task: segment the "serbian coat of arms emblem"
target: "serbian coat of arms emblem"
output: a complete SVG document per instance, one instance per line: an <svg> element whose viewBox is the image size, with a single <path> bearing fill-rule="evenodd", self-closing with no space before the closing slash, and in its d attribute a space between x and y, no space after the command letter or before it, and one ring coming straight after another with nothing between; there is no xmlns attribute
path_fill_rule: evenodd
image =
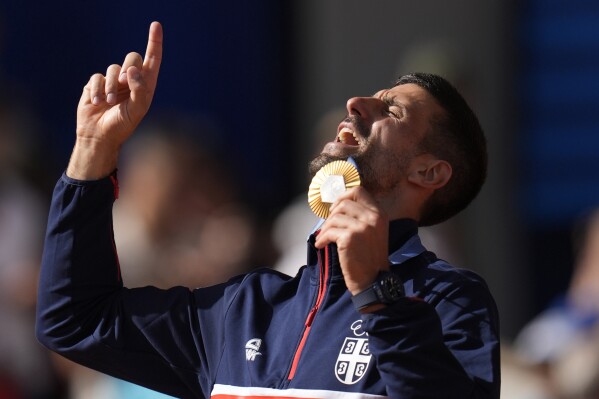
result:
<svg viewBox="0 0 599 399"><path fill-rule="evenodd" d="M372 356L371 356L368 345L368 338L360 338L346 337L336 362L335 367L335 375L340 382L347 385L355 384L365 375L369 365Z"/></svg>

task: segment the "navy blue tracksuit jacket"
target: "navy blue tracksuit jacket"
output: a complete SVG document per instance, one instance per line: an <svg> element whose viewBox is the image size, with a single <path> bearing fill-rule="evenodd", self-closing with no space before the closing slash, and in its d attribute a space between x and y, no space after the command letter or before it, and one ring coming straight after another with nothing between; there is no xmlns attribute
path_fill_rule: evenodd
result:
<svg viewBox="0 0 599 399"><path fill-rule="evenodd" d="M164 290L151 287L128 289L123 286L112 230L112 205L117 191L114 177L94 181L76 181L63 175L55 187L49 218L40 281L36 334L42 344L72 360L114 376L181 398L406 398L498 398L500 385L498 324L496 307L485 283L474 273L454 268L425 250L418 239L416 222L408 220L393 221L390 226L390 260L393 270L403 280L407 297L396 304L372 314L361 315L353 307L340 270L334 245L321 251L309 250L308 264L293 278L268 269L256 271L215 286L191 290L182 286Z"/></svg>

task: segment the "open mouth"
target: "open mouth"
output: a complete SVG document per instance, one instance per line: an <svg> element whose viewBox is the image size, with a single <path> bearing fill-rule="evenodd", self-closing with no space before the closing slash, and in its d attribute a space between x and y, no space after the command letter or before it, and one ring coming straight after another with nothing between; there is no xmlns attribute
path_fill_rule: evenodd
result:
<svg viewBox="0 0 599 399"><path fill-rule="evenodd" d="M347 145L355 146L359 146L360 144L360 140L356 134L353 130L347 127L343 127L340 131L337 136L337 142L340 142Z"/></svg>

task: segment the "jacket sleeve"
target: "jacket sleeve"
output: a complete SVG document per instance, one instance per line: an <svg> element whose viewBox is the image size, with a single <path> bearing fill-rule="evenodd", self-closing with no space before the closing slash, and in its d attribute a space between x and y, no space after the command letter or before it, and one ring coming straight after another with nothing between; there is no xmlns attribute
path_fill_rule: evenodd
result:
<svg viewBox="0 0 599 399"><path fill-rule="evenodd" d="M39 284L36 329L36 336L43 345L74 361L108 374L181 398L208 396L211 365L217 363L218 349L211 355L204 350L207 346L218 348L222 343L216 325L221 322L227 298L225 285L194 291L179 286L165 291L152 287L129 289L123 287L112 229L112 205L117 192L116 179L112 177L96 181L76 181L63 175L55 187L49 216ZM207 298L211 308L200 314L195 303ZM201 324L211 329L212 334L203 334ZM203 338L211 340L208 345Z"/></svg>
<svg viewBox="0 0 599 399"><path fill-rule="evenodd" d="M406 298L392 306L364 316L365 328L369 335L370 350L377 360L377 365L390 397L415 399L426 398L469 399L487 398L498 399L500 391L500 366L497 309L485 283L466 279L434 289L433 300Z"/></svg>

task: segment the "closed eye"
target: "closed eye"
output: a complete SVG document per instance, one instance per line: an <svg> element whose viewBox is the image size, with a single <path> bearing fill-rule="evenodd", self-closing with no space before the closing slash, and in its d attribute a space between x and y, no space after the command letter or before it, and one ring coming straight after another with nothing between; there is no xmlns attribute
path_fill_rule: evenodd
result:
<svg viewBox="0 0 599 399"><path fill-rule="evenodd" d="M385 111L389 114L399 119L403 114L403 107L397 104L394 99L388 96L385 96L381 99L386 106L386 110Z"/></svg>
<svg viewBox="0 0 599 399"><path fill-rule="evenodd" d="M396 112L392 111L388 106L386 109L386 111L387 113L395 117L396 118L400 118L400 115Z"/></svg>

